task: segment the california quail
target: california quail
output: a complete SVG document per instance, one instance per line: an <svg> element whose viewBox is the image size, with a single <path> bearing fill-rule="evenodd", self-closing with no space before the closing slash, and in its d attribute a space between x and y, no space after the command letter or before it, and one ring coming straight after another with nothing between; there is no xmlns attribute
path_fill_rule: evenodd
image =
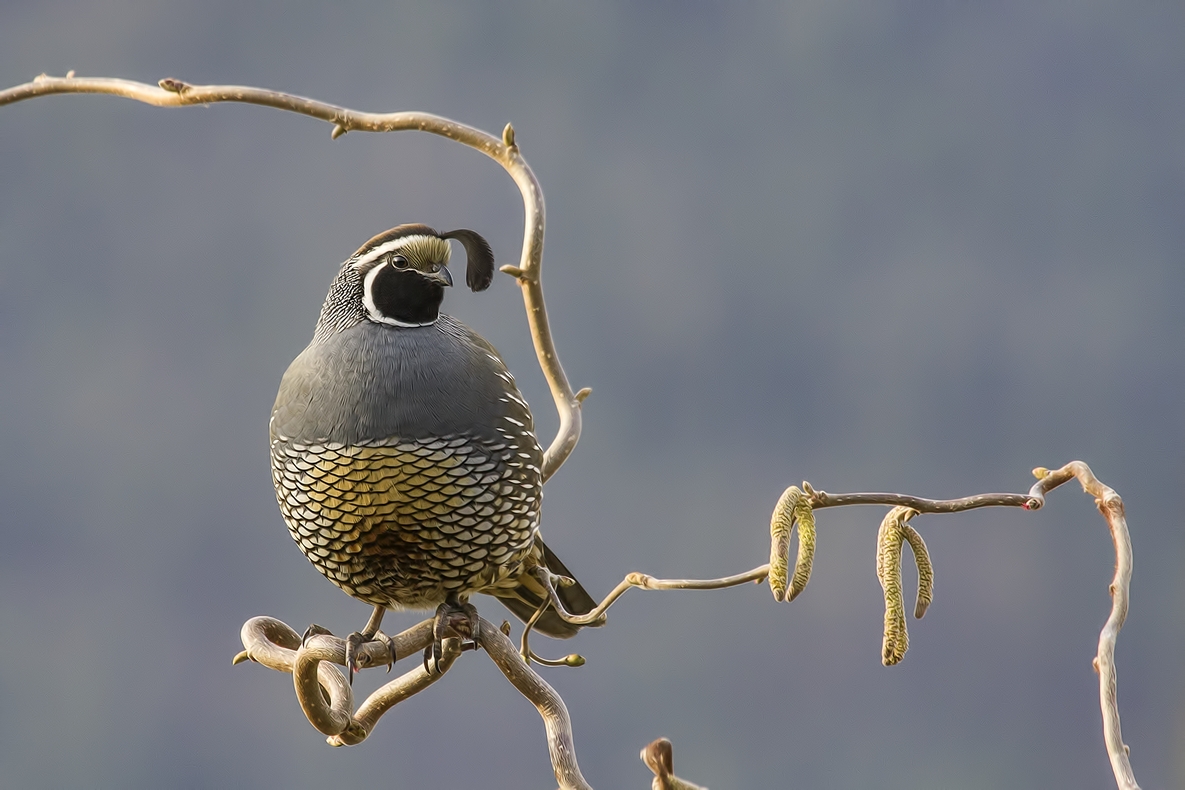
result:
<svg viewBox="0 0 1185 790"><path fill-rule="evenodd" d="M489 343L452 317L439 313L445 287L452 285L449 238L461 242L467 253L466 282L474 292L491 284L494 261L488 242L471 230L440 233L424 225L408 223L373 237L342 265L324 303L312 342L291 364L281 382L270 423L272 475L280 510L298 547L327 578L355 598L376 607L367 627L347 639L351 677L358 646L375 638L386 608L437 608L435 656L446 629L474 638L477 619L467 597L479 591L497 596L522 620L531 618L548 597L531 570L541 565L562 576L571 576L541 540L538 529L542 491L542 452L534 432L532 415L502 359ZM587 614L595 604L579 584L557 589L568 611ZM548 609L534 627L547 635L565 638L579 630Z"/></svg>

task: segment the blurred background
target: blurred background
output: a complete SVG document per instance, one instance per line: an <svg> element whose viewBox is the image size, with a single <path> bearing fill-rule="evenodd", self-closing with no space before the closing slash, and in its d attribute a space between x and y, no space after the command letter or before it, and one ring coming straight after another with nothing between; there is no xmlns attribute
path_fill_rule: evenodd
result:
<svg viewBox="0 0 1185 790"><path fill-rule="evenodd" d="M1185 9L1178 3L853 3L372 2L313 9L280 2L11 0L0 9L0 85L19 84L43 73L262 85L372 112L418 108L498 132L509 120L548 197L545 285L558 347L574 387L592 386L580 447L547 487L543 530L550 544L597 597L634 569L665 577L727 576L766 561L769 514L782 490L805 479L828 491L893 490L940 498L1029 488L1031 467L1083 459L1124 497L1136 548L1132 610L1117 649L1123 731L1143 787L1185 787L1185 531L1182 524L1185 417ZM110 97L60 96L0 108L0 786L16 788L415 787L554 787L540 718L484 657L467 655L443 682L388 715L364 745L335 750L302 718L287 677L254 665L231 667L242 621L259 613L348 634L369 614L310 567L287 535L270 484L266 424L280 375L309 338L337 265L373 234L403 221L477 229L504 263L519 260L522 206L511 180L483 155L429 135L352 133L331 143L329 125L267 109L233 105L165 110ZM676 772L712 788L1111 788L1091 661L1108 609L1113 547L1090 499L1068 485L1040 512L996 511L917 519L936 561L936 599L900 667L880 666L882 598L873 567L879 508L822 512L814 580L799 601L776 605L765 586L717 592L631 592L612 609L609 625L566 643L535 640L543 654L584 653L586 668L544 670L572 710L581 768L596 788L647 787L638 749L661 734L674 740ZM500 276L489 293L450 292L445 307L492 340L517 374L547 444L557 427L513 280ZM479 600L487 619L508 617L493 599ZM370 691L387 676L365 672L355 689ZM389 615L390 630L420 618Z"/></svg>

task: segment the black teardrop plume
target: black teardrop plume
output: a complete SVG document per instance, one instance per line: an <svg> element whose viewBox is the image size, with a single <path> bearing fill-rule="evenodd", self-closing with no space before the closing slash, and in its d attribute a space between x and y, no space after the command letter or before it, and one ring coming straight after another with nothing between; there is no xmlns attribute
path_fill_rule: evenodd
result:
<svg viewBox="0 0 1185 790"><path fill-rule="evenodd" d="M440 234L441 238L458 240L465 248L467 257L466 282L472 291L477 292L487 289L492 282L494 270L494 258L492 250L488 242L480 235L472 230L458 229Z"/></svg>

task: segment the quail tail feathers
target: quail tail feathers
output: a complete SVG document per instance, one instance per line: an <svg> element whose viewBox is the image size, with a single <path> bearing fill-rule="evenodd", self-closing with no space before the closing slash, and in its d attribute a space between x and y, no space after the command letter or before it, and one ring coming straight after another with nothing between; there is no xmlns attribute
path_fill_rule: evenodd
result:
<svg viewBox="0 0 1185 790"><path fill-rule="evenodd" d="M552 573L572 578L576 583L570 586L556 586L556 591L561 602L570 614L580 615L586 614L595 608L596 603L566 567L538 536L535 543L542 551L542 562ZM524 622L528 622L547 599L547 592L535 577L525 573L520 579L520 584L511 590L496 592L495 596L517 617ZM562 619L554 609L549 607L536 623L533 629L554 638L569 638L575 635L582 626L573 625ZM589 627L598 627L606 622L603 617L598 621L590 623Z"/></svg>

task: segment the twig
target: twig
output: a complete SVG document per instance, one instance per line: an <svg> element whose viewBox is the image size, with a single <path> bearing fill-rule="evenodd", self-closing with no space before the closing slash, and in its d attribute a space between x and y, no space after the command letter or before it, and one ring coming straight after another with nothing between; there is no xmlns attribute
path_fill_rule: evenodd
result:
<svg viewBox="0 0 1185 790"><path fill-rule="evenodd" d="M560 363L550 329L541 283L545 214L541 185L519 151L514 130L508 123L501 139L478 129L440 116L419 112L365 113L282 92L244 86L218 85L191 85L175 79L162 79L157 86L121 79L40 76L31 82L0 91L0 106L46 95L79 93L116 95L159 107L178 107L226 102L255 104L309 116L333 124L333 140L351 131L382 132L414 130L435 134L478 150L498 162L514 180L523 198L525 214L523 247L519 266L503 266L501 270L515 277L520 284L536 355L549 386L560 419L559 430L545 453L542 471L545 482L562 465L577 444L582 429L581 404L591 391L587 388L574 392Z"/></svg>
<svg viewBox="0 0 1185 790"><path fill-rule="evenodd" d="M642 760L655 775L652 785L652 790L708 790L678 777L673 774L673 748L671 742L665 738L659 738L643 749L640 756Z"/></svg>
<svg viewBox="0 0 1185 790"><path fill-rule="evenodd" d="M541 581L547 590L552 606L563 620L576 625L588 625L599 620L613 603L630 588L637 588L649 590L706 590L727 588L750 582L760 582L765 580L769 571L769 565L765 564L742 574L717 579L703 580L681 579L657 579L646 574L634 572L627 575L599 605L585 615L575 615L567 611L560 600L552 582L546 575L542 575Z"/></svg>
<svg viewBox="0 0 1185 790"><path fill-rule="evenodd" d="M533 654L529 646L529 635L537 622L549 607L549 602L544 600L537 608L533 615L524 625L520 640L520 654L529 665L532 658Z"/></svg>
<svg viewBox="0 0 1185 790"><path fill-rule="evenodd" d="M987 507L1018 507L1030 510L1038 510L1045 500L1032 494L1025 495L1006 493L991 493L950 500L937 500L892 493L866 493L832 494L814 489L804 482L804 488L810 497L811 505L814 509L860 505L880 505L909 507L921 513L952 513Z"/></svg>

